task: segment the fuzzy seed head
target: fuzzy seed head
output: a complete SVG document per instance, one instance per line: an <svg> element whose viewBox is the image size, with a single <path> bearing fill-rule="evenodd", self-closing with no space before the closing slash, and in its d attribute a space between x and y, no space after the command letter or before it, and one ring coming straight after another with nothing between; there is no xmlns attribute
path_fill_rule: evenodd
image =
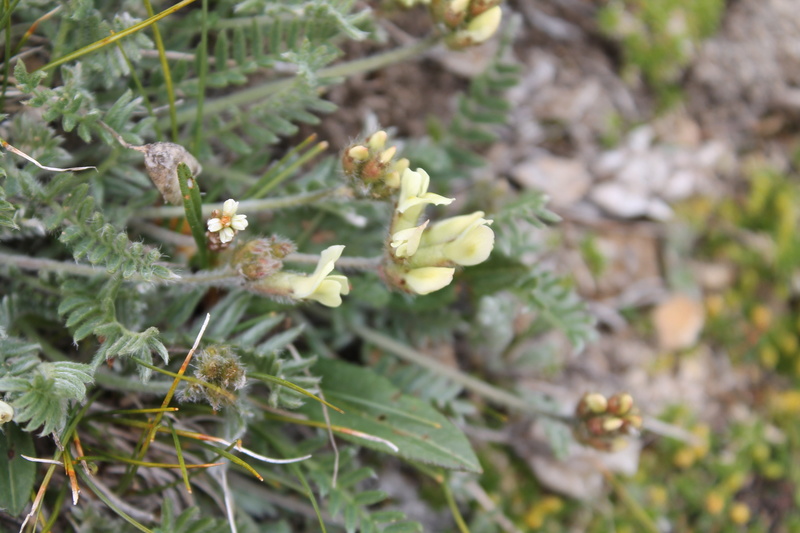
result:
<svg viewBox="0 0 800 533"><path fill-rule="evenodd" d="M192 383L180 396L180 401L206 401L216 410L223 406L232 405L234 398L233 393L243 387L246 382L246 371L238 356L227 346L211 345L200 352L194 359L195 372L194 377L217 386L228 394Z"/></svg>

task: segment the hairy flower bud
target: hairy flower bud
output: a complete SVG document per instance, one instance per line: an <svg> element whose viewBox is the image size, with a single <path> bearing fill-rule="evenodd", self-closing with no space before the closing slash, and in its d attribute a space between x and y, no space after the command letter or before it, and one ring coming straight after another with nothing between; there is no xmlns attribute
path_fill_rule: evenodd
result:
<svg viewBox="0 0 800 533"><path fill-rule="evenodd" d="M359 195L379 199L388 198L398 186L398 176L396 164L392 161L398 149L394 146L386 148L388 136L386 132L381 130L368 137L363 144L352 145L344 150L341 161L343 171L350 181L355 192Z"/></svg>
<svg viewBox="0 0 800 533"><path fill-rule="evenodd" d="M367 140L367 143L370 149L374 151L381 151L385 146L388 136L386 132L381 130L371 135Z"/></svg>
<svg viewBox="0 0 800 533"><path fill-rule="evenodd" d="M236 248L231 259L231 263L243 277L251 281L260 279L274 274L282 269L283 264L281 260L287 255L295 251L295 246L290 240L276 236L268 238L254 239Z"/></svg>
<svg viewBox="0 0 800 533"><path fill-rule="evenodd" d="M498 30L502 17L502 8L499 6L494 6L471 19L464 28L456 31L447 36L446 42L449 47L456 50L483 43L489 39Z"/></svg>

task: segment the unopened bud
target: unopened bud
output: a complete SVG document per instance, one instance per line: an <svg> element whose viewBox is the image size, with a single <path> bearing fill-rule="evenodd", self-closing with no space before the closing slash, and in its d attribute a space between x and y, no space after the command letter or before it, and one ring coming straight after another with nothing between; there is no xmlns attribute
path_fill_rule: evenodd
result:
<svg viewBox="0 0 800 533"><path fill-rule="evenodd" d="M638 434L643 426L643 419L641 415L635 414L629 414L624 417L625 426L625 430L631 434Z"/></svg>
<svg viewBox="0 0 800 533"><path fill-rule="evenodd" d="M631 395L627 393L618 393L611 396L608 400L608 411L613 414L618 415L624 415L630 411L633 406L634 401Z"/></svg>
<svg viewBox="0 0 800 533"><path fill-rule="evenodd" d="M387 140L388 136L386 132L381 130L368 137L367 141L369 148L373 150L378 151L383 149Z"/></svg>
<svg viewBox="0 0 800 533"><path fill-rule="evenodd" d="M369 157L369 150L366 146L360 145L356 145L351 148L347 151L347 155L351 157L357 161L366 161Z"/></svg>
<svg viewBox="0 0 800 533"><path fill-rule="evenodd" d="M368 183L377 181L385 174L386 165L382 163L377 159L371 159L365 163L361 170L361 177L363 181Z"/></svg>
<svg viewBox="0 0 800 533"><path fill-rule="evenodd" d="M221 232L215 232L207 231L206 234L207 242L207 246L210 251L216 252L220 252L228 249L231 245L231 241L223 242L221 238Z"/></svg>
<svg viewBox="0 0 800 533"><path fill-rule="evenodd" d="M467 15L467 9L469 5L469 0L451 0L445 3L441 17L444 24L453 30L460 25L465 19Z"/></svg>
<svg viewBox="0 0 800 533"><path fill-rule="evenodd" d="M606 432L603 426L604 418L600 416L595 416L586 420L585 424L588 431L593 435L602 435Z"/></svg>
<svg viewBox="0 0 800 533"><path fill-rule="evenodd" d="M474 18L488 10L500 4L500 0L471 0L469 7L469 15Z"/></svg>
<svg viewBox="0 0 800 533"><path fill-rule="evenodd" d="M602 426L604 431L608 433L614 432L620 429L624 425L624 421L620 418L614 417L608 417L603 420Z"/></svg>
<svg viewBox="0 0 800 533"><path fill-rule="evenodd" d="M457 31L447 37L447 43L450 48L457 49L461 49L470 46L480 44L488 40L497 30L500 24L502 17L502 10L500 6L495 6L482 13L470 21L465 28Z"/></svg>
<svg viewBox="0 0 800 533"><path fill-rule="evenodd" d="M395 155L397 151L396 145L382 151L379 157L379 161L383 164L389 163Z"/></svg>
<svg viewBox="0 0 800 533"><path fill-rule="evenodd" d="M591 414L601 414L605 412L607 407L607 400L602 394L596 393L587 393L580 400L577 407L577 414L580 416L585 416Z"/></svg>

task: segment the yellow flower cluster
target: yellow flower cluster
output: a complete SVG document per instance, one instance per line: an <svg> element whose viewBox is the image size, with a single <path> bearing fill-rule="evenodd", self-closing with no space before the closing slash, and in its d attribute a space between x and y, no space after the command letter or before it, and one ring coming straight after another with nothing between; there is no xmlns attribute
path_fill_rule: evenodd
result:
<svg viewBox="0 0 800 533"><path fill-rule="evenodd" d="M418 224L426 205L448 205L455 200L428 191L430 177L422 168L415 171L407 169L403 172L400 182L400 192L391 227L388 259L384 267L385 277L391 284L408 292L426 294L442 289L452 281L456 266L470 266L483 262L489 257L494 245L494 232L488 227L492 221L483 218L485 213L480 211L468 215L452 217L431 225L429 220Z"/></svg>

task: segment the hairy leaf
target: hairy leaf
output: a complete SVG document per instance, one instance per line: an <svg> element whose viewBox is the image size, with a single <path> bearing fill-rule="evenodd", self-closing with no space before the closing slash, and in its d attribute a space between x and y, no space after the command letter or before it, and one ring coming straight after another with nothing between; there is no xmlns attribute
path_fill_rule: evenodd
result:
<svg viewBox="0 0 800 533"><path fill-rule="evenodd" d="M0 485L0 507L13 516L21 514L30 500L30 495L34 485L36 469L36 463L24 459L21 455L34 456L35 452L31 435L22 431L15 423L10 423L2 427L0 433Z"/></svg>
<svg viewBox="0 0 800 533"><path fill-rule="evenodd" d="M455 425L424 401L401 393L389 380L369 369L330 359L320 359L312 370L323 378L321 387L326 399L344 410L345 415L329 411L331 424L348 428L377 436L392 442L400 449L397 455L405 459L439 466L450 469L482 472L481 467L466 437ZM367 447L387 452L387 445L344 434L343 437ZM301 410L315 420L324 421L321 409L309 404Z"/></svg>

